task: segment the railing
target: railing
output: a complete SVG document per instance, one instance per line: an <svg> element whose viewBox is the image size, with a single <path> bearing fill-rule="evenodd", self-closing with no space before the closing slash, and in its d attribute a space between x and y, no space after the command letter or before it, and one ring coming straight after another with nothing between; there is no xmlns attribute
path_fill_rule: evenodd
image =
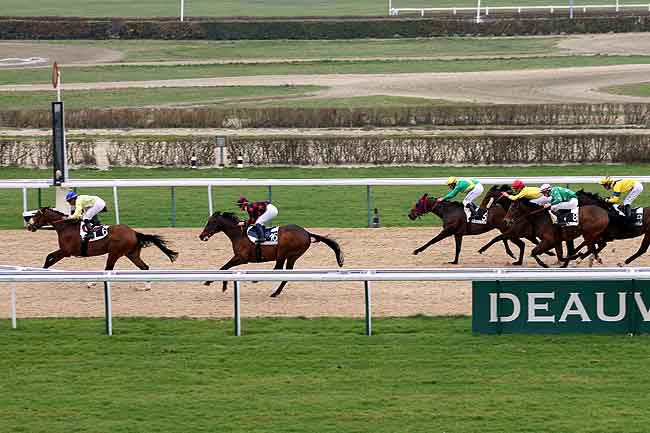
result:
<svg viewBox="0 0 650 433"><path fill-rule="evenodd" d="M426 186L445 185L448 177L438 177L434 178L359 178L337 179L255 179L233 178L145 179L80 180L70 180L61 185L65 188L112 188L115 219L116 224L120 223L119 200L118 187L170 187L172 227L175 227L176 211L175 187L207 187L208 215L212 215L214 211L212 187L234 187L267 186L267 200L272 201L272 186L366 186L367 224L370 228L372 221L372 186ZM509 184L517 178L528 184L538 184L545 183L569 185L574 184L597 184L603 176L530 176L528 177L480 177L480 181L484 184L489 185ZM28 211L27 194L27 189L43 189L52 186L49 180L18 180L0 181L0 189L23 189L23 212ZM611 176L616 179L634 178L644 183L650 182L650 176Z"/></svg>
<svg viewBox="0 0 650 433"><path fill-rule="evenodd" d="M624 8L631 9L646 9L650 12L650 3L640 4L621 4L618 0L613 4L606 4L570 5L524 6L515 5L511 6L481 6L480 0L477 0L477 7L404 7L398 8L392 7L392 2L389 0L389 16L398 16L403 12L410 12L419 13L423 18L426 12L434 13L441 12L451 13L455 15L459 12L471 12L476 14L476 23L481 22L481 12L485 16L489 16L490 11L515 11L519 14L527 10L548 10L551 15L557 10L566 10L570 12L570 16L573 16L573 10L582 10L584 14L590 9L613 9L617 12Z"/></svg>
<svg viewBox="0 0 650 433"><path fill-rule="evenodd" d="M291 281L332 282L364 282L366 336L372 335L372 309L371 282L376 281L531 281L591 281L650 280L650 267L630 268L567 269L511 268L496 269L490 268L454 269L442 268L420 269L314 269L283 271L274 270L218 271L207 270L129 271L77 271L35 270L31 268L9 267L0 267L0 283L7 283L11 284L12 310L12 327L16 329L16 283L52 282L104 282L105 315L106 331L109 336L113 334L111 283L116 282L140 282L161 281L170 282L233 281L235 286L233 303L234 331L235 336L241 336L241 319L240 290L243 282L260 281L270 282Z"/></svg>

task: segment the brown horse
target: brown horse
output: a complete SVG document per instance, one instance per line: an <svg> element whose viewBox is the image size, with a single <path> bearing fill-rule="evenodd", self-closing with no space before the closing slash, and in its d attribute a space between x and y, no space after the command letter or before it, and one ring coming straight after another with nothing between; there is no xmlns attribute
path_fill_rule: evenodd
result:
<svg viewBox="0 0 650 433"><path fill-rule="evenodd" d="M509 240L520 248L520 252L518 260L512 263L512 265L522 265L525 248L525 243L520 239L527 239L535 245L540 244L535 235L533 227L522 218L514 225L509 225L503 224L497 228L502 232L477 251L482 254L490 248L494 244L502 241ZM511 189L509 185L503 185L500 187L495 185L486 193L480 207L489 209L495 206L503 208L503 217L506 214L513 202L502 194L503 192L512 193ZM573 247L572 241L568 241L568 247L571 251ZM550 252L547 252L548 255L554 255Z"/></svg>
<svg viewBox="0 0 650 433"><path fill-rule="evenodd" d="M572 240L582 235L590 253L597 257L596 245L609 225L609 219L607 211L597 206L589 205L580 207L578 226L562 227L552 223L549 213L545 208L531 203L527 200L517 200L510 208L505 218L505 223L509 225L516 225L523 219L534 228L535 235L542 240L532 251L531 255L541 267L549 267L538 256L554 248L556 248L559 262L564 262L562 267L566 267L569 261L562 258L562 241Z"/></svg>
<svg viewBox="0 0 650 433"><path fill-rule="evenodd" d="M331 239L311 233L296 225L279 226L277 245L261 245L262 262L275 261L275 269L283 269L286 261L286 269L293 269L295 263L307 250L310 246L312 237L315 242L323 242L334 251L339 267L343 266L344 260L343 254L338 243ZM209 219L199 238L203 241L208 241L210 237L222 231L231 240L234 256L219 269L226 270L242 264L257 262L256 253L256 244L250 241L246 234L246 227L242 226L237 216L232 213L215 212ZM283 281L271 297L277 297L288 281ZM227 282L223 281L223 291L227 290ZM212 283L208 281L206 285Z"/></svg>
<svg viewBox="0 0 650 433"><path fill-rule="evenodd" d="M164 239L156 235L150 235L137 232L126 225L119 224L109 226L106 238L90 242L87 249L87 256L95 256L108 254L105 270L113 270L116 262L120 257L125 256L141 270L148 270L149 266L140 258L141 248L153 245L157 246L172 262L176 260L178 253L168 248ZM80 221L66 220L66 215L54 209L46 207L40 209L28 222L27 230L34 232L47 225L51 225L58 234L59 249L47 255L43 268L47 269L64 258L72 256L81 256L82 240L80 234Z"/></svg>
<svg viewBox="0 0 650 433"><path fill-rule="evenodd" d="M608 211L610 222L602 238L599 242L597 252L600 252L606 245L606 243L614 240L635 238L642 235L644 236L638 251L625 260L625 264L629 264L641 255L645 254L650 246L650 209L645 207L643 211L642 226L635 225L634 219L623 216L616 210L613 204L608 202L597 194L581 190L576 193L581 205L596 205ZM579 258L585 258L586 254L582 254Z"/></svg>
<svg viewBox="0 0 650 433"><path fill-rule="evenodd" d="M429 212L433 213L442 219L443 225L442 231L427 243L413 251L414 256L421 253L430 246L444 239L453 235L455 239L455 259L449 264L458 264L459 255L461 249L463 236L474 235L481 234L502 226L503 219L506 214L506 210L499 206L491 207L488 211L487 220L487 224L479 224L468 222L463 206L459 202L439 201L435 198L429 198L428 194L424 194L415 204L408 215L409 219L414 220ZM514 258L514 256L507 243L507 240L503 240L507 254Z"/></svg>

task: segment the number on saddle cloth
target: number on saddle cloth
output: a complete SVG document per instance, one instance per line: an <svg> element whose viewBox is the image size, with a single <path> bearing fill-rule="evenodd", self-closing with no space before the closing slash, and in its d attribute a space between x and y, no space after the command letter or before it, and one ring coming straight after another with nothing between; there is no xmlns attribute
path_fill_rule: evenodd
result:
<svg viewBox="0 0 650 433"><path fill-rule="evenodd" d="M108 227L104 225L93 225L91 229L91 235L88 241L90 242L100 240L104 238L108 235ZM80 225L80 235L83 240L86 235L86 228L83 222Z"/></svg>
<svg viewBox="0 0 650 433"><path fill-rule="evenodd" d="M557 223L559 226L566 227L577 226L579 223L579 208L572 210L559 210L557 214Z"/></svg>
<svg viewBox="0 0 650 433"><path fill-rule="evenodd" d="M632 209L632 216L634 219L634 225L637 226L643 226L644 220L643 222L644 214L644 208L639 207L641 208L636 208Z"/></svg>
<svg viewBox="0 0 650 433"><path fill-rule="evenodd" d="M274 226L269 228L264 226L264 230L265 238L263 243L262 241L262 245L277 245L278 241L278 227ZM250 241L254 243L257 241L257 234L255 226L250 226L247 230L247 235Z"/></svg>

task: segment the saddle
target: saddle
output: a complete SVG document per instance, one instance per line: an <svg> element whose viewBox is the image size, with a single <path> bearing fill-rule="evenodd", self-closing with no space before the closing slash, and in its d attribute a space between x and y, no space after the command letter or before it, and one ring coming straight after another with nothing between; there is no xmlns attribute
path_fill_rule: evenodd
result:
<svg viewBox="0 0 650 433"><path fill-rule="evenodd" d="M481 225L487 224L488 209L481 208L477 208L473 215L470 217L469 222L473 223L474 224L483 224Z"/></svg>
<svg viewBox="0 0 650 433"><path fill-rule="evenodd" d="M108 235L108 226L102 225L94 225L90 230L90 236L87 242L91 242L103 239ZM80 235L84 240L87 233L85 226L82 222L80 225Z"/></svg>
<svg viewBox="0 0 650 433"><path fill-rule="evenodd" d="M559 210L557 214L557 225L561 227L568 227L577 226L579 223L579 207L574 210Z"/></svg>
<svg viewBox="0 0 650 433"><path fill-rule="evenodd" d="M264 239L262 245L278 245L278 226L271 227L264 227ZM248 237L251 242L256 243L258 239L257 233L255 227L256 226L251 226L247 229L246 233Z"/></svg>

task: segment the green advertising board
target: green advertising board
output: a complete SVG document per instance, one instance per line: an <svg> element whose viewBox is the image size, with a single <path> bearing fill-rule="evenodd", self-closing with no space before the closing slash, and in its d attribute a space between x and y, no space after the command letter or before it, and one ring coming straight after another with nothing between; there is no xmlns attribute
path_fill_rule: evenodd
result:
<svg viewBox="0 0 650 433"><path fill-rule="evenodd" d="M472 289L472 327L474 332L494 334L507 333L621 333L634 334L650 332L650 281L618 280L616 281L568 281L546 282L540 281L474 282Z"/></svg>

